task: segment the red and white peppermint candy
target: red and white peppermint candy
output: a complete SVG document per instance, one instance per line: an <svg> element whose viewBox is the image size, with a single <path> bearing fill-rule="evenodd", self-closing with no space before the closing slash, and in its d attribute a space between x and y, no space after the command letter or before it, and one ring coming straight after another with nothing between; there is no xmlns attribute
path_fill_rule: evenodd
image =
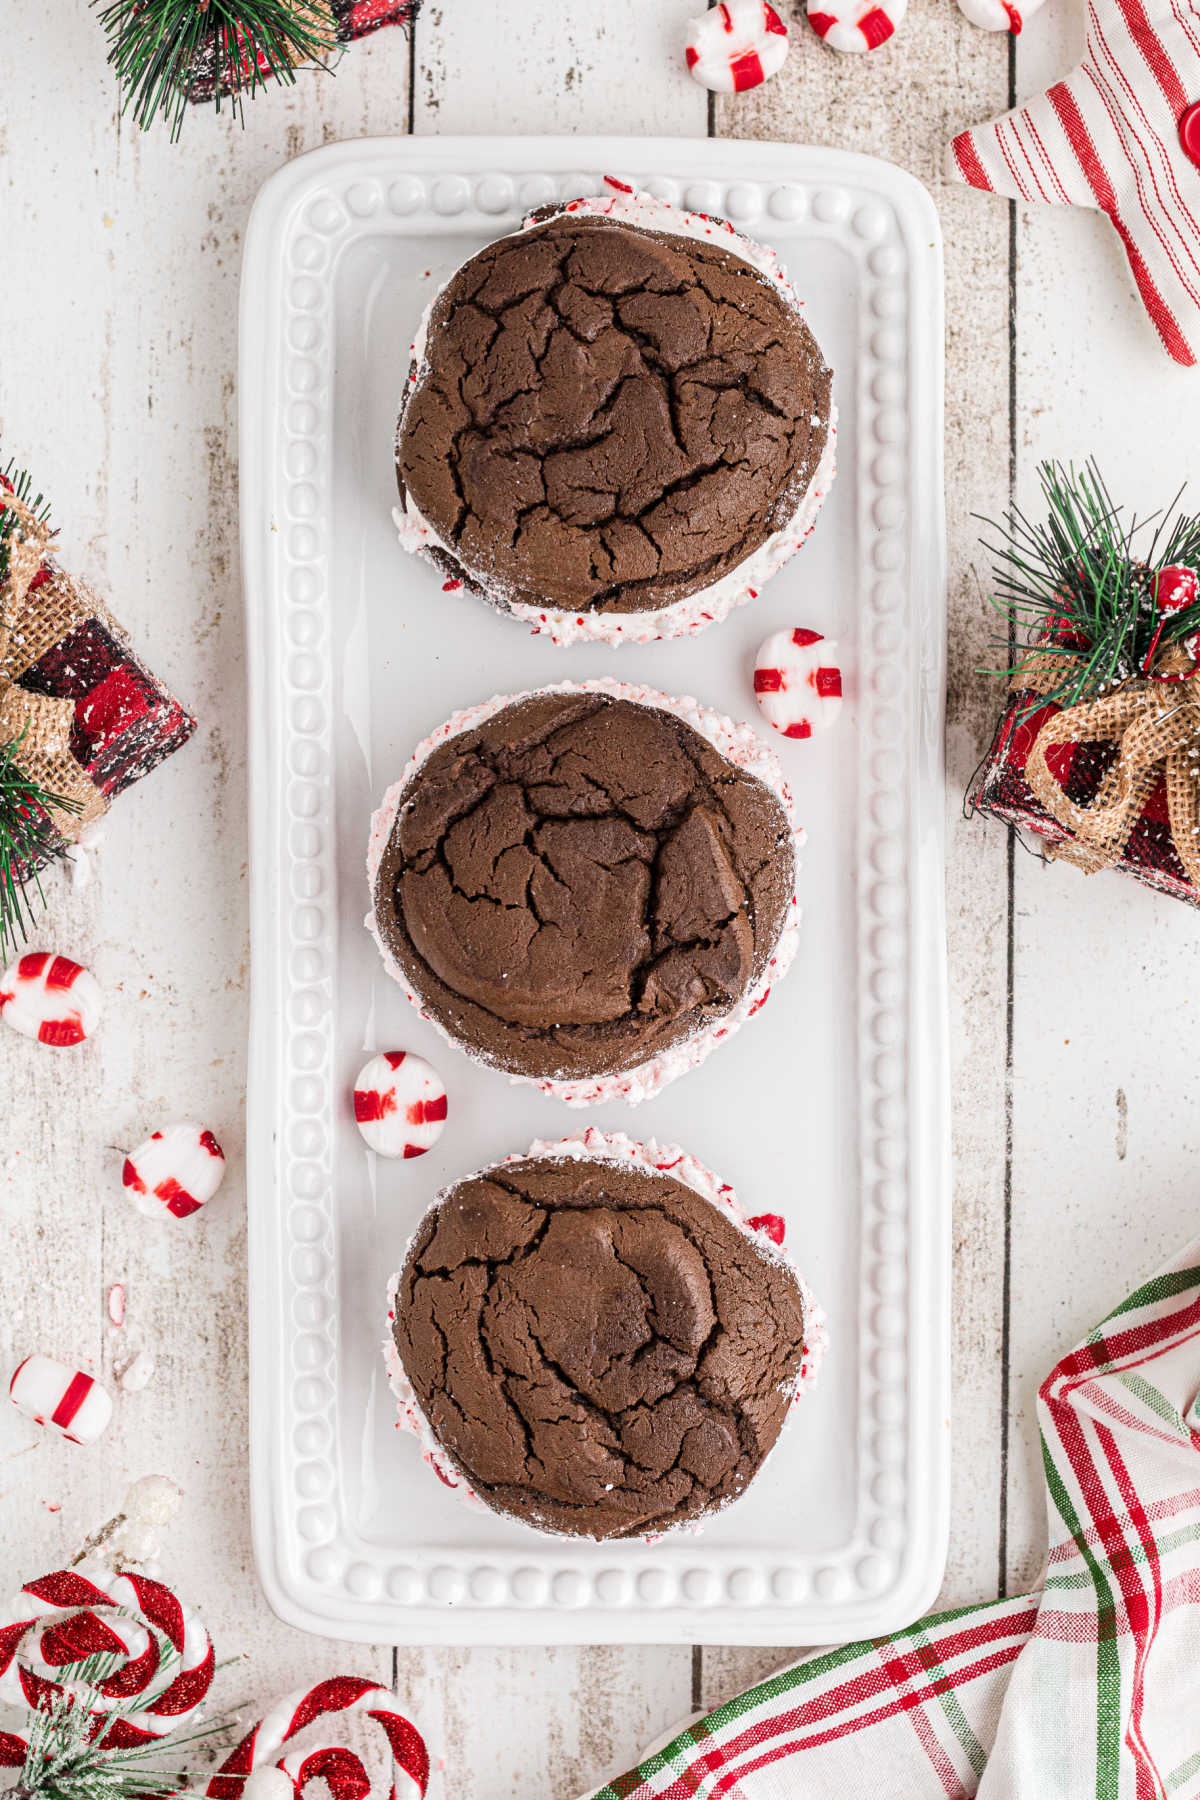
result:
<svg viewBox="0 0 1200 1800"><path fill-rule="evenodd" d="M689 22L685 57L692 77L711 91L727 93L752 89L779 71L788 55L788 31L777 10L766 0L726 0Z"/></svg>
<svg viewBox="0 0 1200 1800"><path fill-rule="evenodd" d="M342 1675L293 1693L276 1704L244 1737L208 1784L207 1800L244 1800L251 1800L248 1779L253 1772L272 1765L287 1774L297 1797L307 1782L320 1776L327 1784L336 1800L367 1800L372 1785L363 1760L346 1746L330 1744L276 1758L278 1750L327 1714L363 1713L380 1726L387 1741L393 1768L390 1800L422 1800L429 1780L429 1756L421 1733L396 1707L395 1696L387 1689L361 1678Z"/></svg>
<svg viewBox="0 0 1200 1800"><path fill-rule="evenodd" d="M122 1175L125 1192L136 1208L147 1217L160 1217L165 1212L177 1218L187 1217L208 1202L218 1190L225 1173L224 1153L211 1131L193 1124L179 1124L154 1133L147 1141L125 1158Z"/></svg>
<svg viewBox="0 0 1200 1800"><path fill-rule="evenodd" d="M0 1698L29 1710L43 1708L54 1695L70 1695L78 1705L85 1696L98 1726L95 1741L111 1749L138 1747L171 1733L192 1719L213 1682L214 1656L206 1630L169 1589L149 1577L132 1573L92 1578L61 1569L25 1585L10 1609L11 1621L0 1626ZM0 1732L0 1766L21 1766L28 1745L22 1737ZM83 1679L79 1665L97 1654L118 1659L96 1688ZM105 1727L106 1716L117 1708L123 1715Z"/></svg>
<svg viewBox="0 0 1200 1800"><path fill-rule="evenodd" d="M0 1016L18 1032L47 1044L60 1047L78 1044L94 1031L102 1009L102 992L94 976L74 961L49 952L29 952L15 959L0 977Z"/></svg>
<svg viewBox="0 0 1200 1800"><path fill-rule="evenodd" d="M803 740L833 724L842 706L841 670L833 660L837 644L808 629L799 628L774 633L759 647L754 674L754 691L760 707L771 725L786 737Z"/></svg>
<svg viewBox="0 0 1200 1800"><path fill-rule="evenodd" d="M842 52L859 53L875 49L889 40L900 26L907 9L907 0L851 0L834 11L819 2L816 6L809 0L807 17L812 28L829 47Z"/></svg>
<svg viewBox="0 0 1200 1800"><path fill-rule="evenodd" d="M782 1246L786 1232L785 1222L781 1216L769 1213L749 1217L746 1222L749 1228L761 1233L777 1246Z"/></svg>
<svg viewBox="0 0 1200 1800"><path fill-rule="evenodd" d="M1019 36L1025 22L1041 8L1045 0L958 0L960 11L972 24L989 31L1007 31Z"/></svg>
<svg viewBox="0 0 1200 1800"><path fill-rule="evenodd" d="M73 1442L87 1444L98 1438L108 1425L112 1412L112 1401L106 1389L89 1374L73 1369L47 1356L36 1354L23 1359L10 1378L9 1397L17 1410L37 1424L51 1428Z"/></svg>
<svg viewBox="0 0 1200 1800"><path fill-rule="evenodd" d="M400 1050L377 1054L363 1067L355 1086L353 1098L355 1120L368 1146L384 1157L408 1159L429 1151L441 1136L447 1116L448 1104L445 1086L432 1066L419 1056Z"/></svg>

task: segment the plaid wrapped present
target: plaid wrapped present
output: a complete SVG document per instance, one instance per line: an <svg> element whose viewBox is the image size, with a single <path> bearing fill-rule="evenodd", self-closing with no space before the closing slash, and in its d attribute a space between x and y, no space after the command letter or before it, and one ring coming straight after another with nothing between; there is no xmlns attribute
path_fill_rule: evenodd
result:
<svg viewBox="0 0 1200 1800"><path fill-rule="evenodd" d="M1062 710L1056 703L1042 701L1036 690L1022 688L1012 691L990 748L975 778L967 801L970 809L1027 829L1049 841L1049 856L1075 862L1089 871L1110 866L1158 890L1198 906L1200 895L1181 858L1169 808L1166 770L1158 773L1145 794L1118 855L1100 860L1091 849L1078 844L1070 828L1048 808L1027 780L1027 768L1041 732ZM1116 771L1120 749L1118 741L1065 741L1046 748L1044 761L1065 802L1084 811L1093 808Z"/></svg>
<svg viewBox="0 0 1200 1800"><path fill-rule="evenodd" d="M104 811L112 797L143 777L188 740L197 723L134 652L124 631L87 585L65 572L48 550L48 531L0 477L4 492L0 515L17 521L5 543L4 579L0 588L0 743L19 743L17 760L50 790L73 800L78 812L55 817L56 828L70 838Z"/></svg>
<svg viewBox="0 0 1200 1800"><path fill-rule="evenodd" d="M1200 1240L1169 1268L1137 1290L1052 1371L1039 1392L1039 1409L1049 1524L1048 1568L1040 1592L928 1617L903 1632L807 1658L683 1730L659 1751L591 1796L601 1800L933 1800L1196 1800L1200 1784Z"/></svg>

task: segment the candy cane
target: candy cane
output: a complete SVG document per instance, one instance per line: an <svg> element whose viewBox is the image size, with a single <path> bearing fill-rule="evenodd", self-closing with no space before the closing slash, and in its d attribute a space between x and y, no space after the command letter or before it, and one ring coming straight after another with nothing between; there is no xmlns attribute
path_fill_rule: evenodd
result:
<svg viewBox="0 0 1200 1800"><path fill-rule="evenodd" d="M206 1629L166 1586L146 1576L131 1573L93 1579L61 1569L26 1584L10 1609L17 1615L0 1629L0 1698L32 1710L43 1709L57 1694L86 1699L106 1748L125 1748L149 1743L178 1729L195 1715L213 1680L214 1654ZM99 1654L121 1660L95 1684L58 1678L58 1672ZM28 1747L25 1739L5 1732L0 1735L0 1766L20 1766ZM108 1722L108 1714L120 1709L123 1715ZM132 1702L136 1717L126 1716ZM175 1654L164 1657L164 1644Z"/></svg>
<svg viewBox="0 0 1200 1800"><path fill-rule="evenodd" d="M381 1727L387 1740L396 1773L403 1778L399 1796L394 1778L388 1800L421 1800L426 1791L430 1764L424 1740L408 1719L395 1710L395 1698L387 1688L360 1678L341 1676L292 1693L274 1705L233 1750L206 1788L207 1800L240 1800L250 1774L271 1764L285 1773L298 1796L309 1779L324 1778L336 1800L366 1800L372 1784L360 1756L345 1746L329 1744L277 1758L281 1747L325 1714L364 1712Z"/></svg>

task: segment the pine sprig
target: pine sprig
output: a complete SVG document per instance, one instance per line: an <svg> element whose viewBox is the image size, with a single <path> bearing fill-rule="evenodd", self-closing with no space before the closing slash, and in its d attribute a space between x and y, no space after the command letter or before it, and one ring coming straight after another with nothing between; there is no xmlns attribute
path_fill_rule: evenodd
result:
<svg viewBox="0 0 1200 1800"><path fill-rule="evenodd" d="M54 825L52 809L74 817L82 810L77 802L52 792L25 774L17 762L22 736L14 741L0 744L0 967L7 961L12 950L27 937L34 918L34 895L46 905L38 872L42 864L63 857L69 845ZM5 491L15 493L43 523L49 520L49 506L40 492L34 493L32 478L11 459L0 473L0 582L1 590L10 573L12 535L18 521L14 510L3 507Z"/></svg>
<svg viewBox="0 0 1200 1800"><path fill-rule="evenodd" d="M10 509L3 509L5 491L14 493L16 498L24 502L40 521L46 523L49 518L49 506L41 492L34 494L32 481L28 471L16 467L14 459L10 459L0 473L0 512L0 587L8 579L10 565L10 541L17 522L16 514Z"/></svg>
<svg viewBox="0 0 1200 1800"><path fill-rule="evenodd" d="M337 47L336 30L329 0L110 0L99 16L109 41L109 59L125 96L122 109L145 131L161 116L170 122L172 141L179 137L189 99L212 92L217 110L228 96L240 118L244 96L273 80L292 84L298 64L320 64Z"/></svg>
<svg viewBox="0 0 1200 1800"><path fill-rule="evenodd" d="M39 874L40 866L64 856L70 845L55 826L51 808L73 817L82 811L78 801L52 793L23 771L18 760L23 736L0 747L0 966L7 962L12 951L26 939L34 921L34 894L44 908L46 901Z"/></svg>
<svg viewBox="0 0 1200 1800"><path fill-rule="evenodd" d="M206 1777L177 1765L179 1750L228 1731L229 1720L219 1720L160 1742L112 1747L108 1742L114 1725L136 1721L155 1696L148 1691L115 1703L105 1695L105 1684L119 1671L122 1660L111 1654L98 1654L55 1671L65 1688L42 1701L29 1717L28 1750L16 1786L9 1790L5 1800L177 1800ZM180 1660L178 1652L157 1631L160 1678L153 1691L160 1691Z"/></svg>
<svg viewBox="0 0 1200 1800"><path fill-rule="evenodd" d="M1005 619L1006 632L995 639L1008 660L998 672L1010 677L1040 659L1071 657L1070 669L1038 699L1067 707L1145 673L1155 651L1200 631L1200 602L1165 614L1158 603L1156 579L1160 571L1181 565L1200 571L1200 516L1169 512L1178 505L1182 490L1165 510L1142 519L1128 515L1114 501L1093 460L1080 471L1052 462L1040 464L1038 473L1048 517L1036 523L1015 507L1000 524L983 520L1000 539L983 544L994 558L992 603ZM1018 636L1017 663L1012 664L1011 629Z"/></svg>

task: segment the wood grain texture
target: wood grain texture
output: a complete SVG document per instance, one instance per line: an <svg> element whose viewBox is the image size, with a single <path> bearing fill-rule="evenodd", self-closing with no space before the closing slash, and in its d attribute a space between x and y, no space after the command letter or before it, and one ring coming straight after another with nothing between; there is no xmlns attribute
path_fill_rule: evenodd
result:
<svg viewBox="0 0 1200 1800"><path fill-rule="evenodd" d="M822 45L800 20L793 22L793 50L780 76L752 93L719 102L714 123L721 135L793 138L880 155L914 172L932 191L943 223L946 271L946 476L948 541L947 908L952 1044L954 1223L953 1443L950 1551L940 1604L954 1605L997 1592L1004 1264L1008 863L1007 833L962 820L961 797L989 734L996 708L994 685L976 672L987 665L991 623L976 571L976 512L993 513L1007 501L1010 446L1009 397L1010 337L1008 208L945 183L941 167L946 141L966 118L988 116L1008 104L1006 42L971 28L952 5L914 6L891 47L864 57L839 56ZM759 1651L705 1647L702 1704L714 1706L770 1672L784 1658Z"/></svg>
<svg viewBox="0 0 1200 1800"><path fill-rule="evenodd" d="M287 1630L270 1616L253 1577L246 1503L244 1188L240 1156L247 976L241 615L237 568L236 293L244 224L261 180L290 157L333 138L402 131L706 132L710 109L679 60L683 24L701 0L442 0L426 6L411 60L405 36L392 30L354 48L337 70L253 101L244 131L226 114L192 113L180 148L118 121L99 28L84 0L23 9L5 32L11 92L31 96L0 125L7 321L22 358L6 358L0 444L30 462L55 501L65 560L104 590L148 657L203 720L195 744L113 810L89 888L52 880L53 941L95 968L108 994L105 1030L80 1053L58 1055L0 1033L0 1213L7 1231L0 1347L10 1365L35 1346L102 1371L144 1343L159 1362L149 1390L123 1399L103 1449L84 1452L0 1413L0 1539L10 1580L52 1565L118 1503L127 1479L153 1468L176 1475L189 1492L165 1565L201 1603L222 1655L248 1659L224 1678L226 1698L252 1702L342 1666L392 1678L445 1754L444 1791L460 1800L565 1800L700 1704L710 1706L787 1661L787 1650L353 1651ZM1139 504L1157 504L1182 475L1193 432L1180 378L1155 347L1103 220L1007 205L943 183L942 152L951 132L1010 103L1009 43L970 28L949 0L918 0L892 46L868 58L840 58L816 42L793 5L793 55L774 83L711 109L718 133L845 146L894 159L930 185L942 216L947 268L947 472L950 585L948 908L954 1072L955 1271L953 1528L943 1599L962 1603L1033 1579L1044 1544L1033 1410L1035 1386L1056 1352L1196 1228L1189 1111L1190 995L1199 954L1193 914L1112 877L1091 881L1012 851L1001 832L959 818L958 799L991 731L997 693L976 670L991 659L972 514L1031 499L1036 458L1103 450L1113 485ZM223 1194L192 1227L150 1232L119 1201L119 1152L162 1118L194 1115L213 1125L232 1154ZM1028 25L1015 58L1015 90L1032 91L1072 61L1078 22L1059 0ZM129 1321L119 1334L105 1322L104 1292L118 1278L129 1287Z"/></svg>

